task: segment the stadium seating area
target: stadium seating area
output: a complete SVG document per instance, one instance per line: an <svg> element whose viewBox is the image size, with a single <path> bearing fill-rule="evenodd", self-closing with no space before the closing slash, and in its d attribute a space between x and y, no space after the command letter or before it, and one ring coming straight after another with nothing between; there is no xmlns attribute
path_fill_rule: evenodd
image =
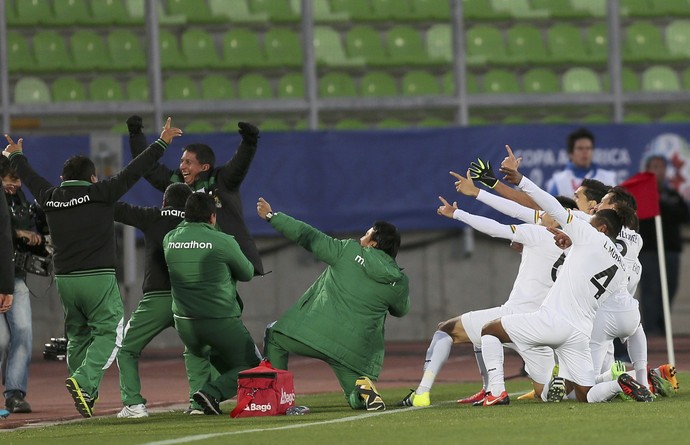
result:
<svg viewBox="0 0 690 445"><path fill-rule="evenodd" d="M320 126L343 129L449 125L456 120L457 102L432 99L456 95L450 3L446 0L312 0L318 99L360 99L369 105L360 107L355 100L348 106L324 107L319 113ZM212 107L219 101L304 101L301 107L258 112L255 120L270 130L306 128L307 110L300 0L157 0L163 101L209 101L206 115L196 112L182 118L197 131L220 131L228 124ZM573 105L563 102L548 107L527 105L523 99L507 106L504 101L492 107L491 95L574 93L609 93L607 7L606 0L464 0L466 90L471 97L489 96L483 105L470 108L471 123L582 122L611 122L612 104L598 102ZM11 98L12 104L150 101L144 0L5 0ZM621 0L622 89L624 93L690 91L690 0ZM626 122L687 121L690 106L665 102L661 93L659 101L626 104ZM433 98L422 107L375 107L372 102L421 96ZM110 129L122 116L104 116L102 125Z"/></svg>

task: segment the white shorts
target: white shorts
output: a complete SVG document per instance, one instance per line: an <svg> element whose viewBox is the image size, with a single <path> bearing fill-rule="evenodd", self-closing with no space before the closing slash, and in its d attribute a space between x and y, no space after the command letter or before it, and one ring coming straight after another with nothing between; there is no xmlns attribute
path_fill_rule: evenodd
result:
<svg viewBox="0 0 690 445"><path fill-rule="evenodd" d="M464 329L469 339L475 347L481 347L481 331L484 325L492 321L500 318L506 315L513 314L512 310L508 309L503 306L500 306L481 310L468 312L461 315L461 321Z"/></svg>
<svg viewBox="0 0 690 445"><path fill-rule="evenodd" d="M545 360L546 355L543 349L545 347L551 348L555 351L559 361L559 375L579 385L590 387L595 385L595 376L589 344L589 337L565 321L561 316L543 307L535 313L507 315L501 318L502 325L523 357L538 358L530 375L537 383L545 383L550 380L553 364L549 368ZM554 357L551 353L551 364Z"/></svg>
<svg viewBox="0 0 690 445"><path fill-rule="evenodd" d="M594 369L598 373L602 373L606 371L610 368L612 359L607 359L608 352L613 350L613 340L618 337L624 343L634 333L639 326L641 317L639 312L638 305L629 305L625 311L619 307L614 310L609 310L603 306L597 310L593 323L593 328L591 336L590 345Z"/></svg>

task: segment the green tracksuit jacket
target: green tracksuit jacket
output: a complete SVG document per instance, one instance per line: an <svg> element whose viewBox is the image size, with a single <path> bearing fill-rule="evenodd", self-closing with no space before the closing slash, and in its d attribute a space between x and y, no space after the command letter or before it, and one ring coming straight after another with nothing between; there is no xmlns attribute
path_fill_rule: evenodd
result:
<svg viewBox="0 0 690 445"><path fill-rule="evenodd" d="M336 360L363 375L377 379L384 359L384 325L387 313L400 318L410 310L408 279L392 257L378 249L362 246L355 239L341 240L335 239L302 222L282 213L276 213L269 223L285 236L311 252L320 260L328 264L327 268L304 294L275 324L272 329L297 340Z"/></svg>
<svg viewBox="0 0 690 445"><path fill-rule="evenodd" d="M236 281L250 281L254 272L252 264L242 252L233 236L221 232L209 224L183 221L179 226L168 233L163 240L163 249L169 272L173 299L173 314L178 317L195 319L240 317L241 310L236 298Z"/></svg>

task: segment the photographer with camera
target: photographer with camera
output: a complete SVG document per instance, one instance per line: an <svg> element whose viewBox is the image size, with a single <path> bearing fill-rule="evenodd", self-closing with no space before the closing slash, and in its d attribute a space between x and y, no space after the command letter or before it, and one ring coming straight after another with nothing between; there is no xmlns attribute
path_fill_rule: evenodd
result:
<svg viewBox="0 0 690 445"><path fill-rule="evenodd" d="M16 171L11 168L7 159L3 155L0 159L0 172L4 194L9 211L14 254L14 282L12 307L0 317L0 356L3 374L5 406L12 413L31 413L31 406L25 399L27 388L28 374L32 350L32 319L30 293L26 283L26 272L40 272L32 264L47 264L48 253L45 248L45 237L33 229L40 226L40 222L37 223L36 213L21 189L22 184ZM34 261L34 257L42 261Z"/></svg>

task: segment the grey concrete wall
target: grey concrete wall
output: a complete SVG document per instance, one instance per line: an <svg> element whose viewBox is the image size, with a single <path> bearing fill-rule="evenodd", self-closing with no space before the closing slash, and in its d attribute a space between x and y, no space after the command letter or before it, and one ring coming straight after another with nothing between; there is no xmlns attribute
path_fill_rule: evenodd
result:
<svg viewBox="0 0 690 445"><path fill-rule="evenodd" d="M467 311L500 305L505 301L510 290L519 265L519 254L508 246L508 242L492 239L477 233L473 253L465 256L462 232L444 232L404 233L403 248L398 256L398 261L410 278L412 309L403 319L388 317L385 337L389 340L428 340L439 322ZM246 283L240 283L240 294L245 302L244 321L256 341L260 343L265 325L280 316L309 286L324 269L324 264L315 260L311 254L281 238L258 239L259 249L268 252L263 255L265 268L274 272ZM50 279L31 276L28 284L33 292L34 349L39 352L50 337L63 336L63 313L55 288ZM681 283L673 309L673 328L675 334L690 334L690 260L690 248L686 248L682 261ZM141 275L131 289L121 286L127 315L134 309L142 294ZM151 347L168 347L180 344L176 334L171 328L152 342ZM143 272L143 249L137 248L138 271ZM360 233L351 235L358 238Z"/></svg>

